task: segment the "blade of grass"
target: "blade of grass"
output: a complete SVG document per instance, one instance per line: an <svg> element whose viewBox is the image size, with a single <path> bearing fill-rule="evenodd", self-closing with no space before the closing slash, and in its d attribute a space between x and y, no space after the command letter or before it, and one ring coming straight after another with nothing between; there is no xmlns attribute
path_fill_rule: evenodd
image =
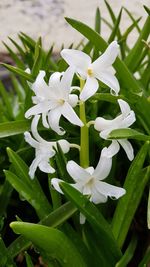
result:
<svg viewBox="0 0 150 267"><path fill-rule="evenodd" d="M61 181L60 186L65 195L80 211L86 218L88 220L92 227L95 232L99 238L99 248L104 256L106 261L111 265L109 266L114 266L117 261L117 259L119 260L121 256L121 252L118 247L110 229L110 226L96 207L86 197L77 190L71 186L71 185ZM108 243L109 245L109 251L108 248Z"/></svg>
<svg viewBox="0 0 150 267"><path fill-rule="evenodd" d="M24 133L26 131L30 130L30 123L31 125L30 121L24 120L22 121L14 121L10 122L0 123L0 138L2 138Z"/></svg>
<svg viewBox="0 0 150 267"><path fill-rule="evenodd" d="M30 82L34 82L34 80L31 75L27 73L21 69L7 64L5 63L0 63L0 65L4 66L6 68L10 71L24 78L28 81Z"/></svg>
<svg viewBox="0 0 150 267"><path fill-rule="evenodd" d="M150 33L150 16L148 16L143 27L143 29L142 29L137 41L136 41L134 46L131 50L127 57L126 56L125 62L128 67L133 73L135 69L136 69L138 61L139 55L141 55L143 48L144 47L143 44L142 40L144 40L146 41Z"/></svg>
<svg viewBox="0 0 150 267"><path fill-rule="evenodd" d="M6 106L8 117L11 121L14 117L12 107L10 101L9 95L5 88L4 87L1 81L0 82L0 93L2 97L3 101Z"/></svg>
<svg viewBox="0 0 150 267"><path fill-rule="evenodd" d="M111 43L115 38L119 29L120 24L121 20L122 12L122 7L121 9L118 16L116 20L112 31L110 36L108 40L108 43Z"/></svg>
<svg viewBox="0 0 150 267"><path fill-rule="evenodd" d="M113 217L112 224L112 230L115 237L120 248L121 247L122 247L129 229L130 225L140 201L145 187L149 179L150 170L150 166L144 169L142 169L149 147L149 142L146 142L142 147L136 156L129 169L127 176L125 180L124 187L126 189L126 193L124 197L119 200L118 204Z"/></svg>

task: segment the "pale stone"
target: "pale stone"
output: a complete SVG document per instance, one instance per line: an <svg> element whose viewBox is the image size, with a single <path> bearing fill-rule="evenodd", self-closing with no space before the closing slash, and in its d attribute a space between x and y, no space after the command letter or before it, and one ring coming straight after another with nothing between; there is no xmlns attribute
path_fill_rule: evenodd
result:
<svg viewBox="0 0 150 267"><path fill-rule="evenodd" d="M66 48L72 43L78 44L84 37L66 23L64 18L65 16L73 18L81 21L93 27L94 25L94 19L96 7L100 8L102 17L110 21L111 21L105 4L103 0L78 0L74 1L68 0L0 0L0 41L5 41L6 43L10 45L10 41L8 40L7 35L17 40L17 33L21 31L27 34L36 39L41 35L43 39L44 46L47 50L55 42L55 51L59 51L63 42ZM147 15L145 9L144 11L143 5L149 6L150 0L142 0L138 1L134 0L114 0L108 0L117 16L122 5L131 11L135 18L142 16L142 21L141 19L140 25L144 25L143 24ZM131 25L131 21L125 11L123 11L122 22L121 27L123 33L127 26ZM109 35L109 30L107 26L103 24L102 29L102 35L106 40ZM137 32L135 30L130 37L130 46L136 40L137 36ZM0 43L0 51L5 51L5 49L1 42Z"/></svg>

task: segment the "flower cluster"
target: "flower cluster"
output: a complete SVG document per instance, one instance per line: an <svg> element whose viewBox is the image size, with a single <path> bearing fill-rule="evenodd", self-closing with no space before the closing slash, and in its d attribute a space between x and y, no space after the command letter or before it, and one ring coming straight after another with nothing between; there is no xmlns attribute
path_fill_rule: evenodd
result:
<svg viewBox="0 0 150 267"><path fill-rule="evenodd" d="M99 90L100 81L110 88L110 93L118 96L120 89L119 83L115 75L115 71L112 66L119 52L119 46L116 41L113 41L102 55L93 62L91 62L91 58L86 54L80 51L72 49L62 49L61 54L62 58L67 62L69 66L65 72L56 72L51 75L48 84L44 81L45 71L41 70L33 84L31 84L31 89L34 93L32 99L34 106L29 109L25 114L26 119L33 116L31 127L32 137L29 132L25 132L25 139L35 150L35 158L32 163L29 170L29 175L33 180L37 166L42 171L48 173L54 173L55 169L50 165L50 159L56 154L56 141L46 141L40 136L37 129L40 118L42 119L42 123L45 128L50 128L60 136L65 134L65 130L60 125L60 118L62 116L71 123L82 128L88 127L93 124L95 130L99 132L100 137L111 142L109 146L102 149L99 161L96 168L80 165L72 160L68 161L66 167L67 171L73 180L72 186L88 197L90 201L96 204L106 202L108 197L112 197L117 199L125 194L125 189L111 185L102 181L110 174L112 163L112 157L117 154L121 145L125 151L129 160L133 160L134 156L133 149L131 143L125 139L111 140L109 136L112 130L117 129L130 127L135 122L135 114L129 107L128 103L118 97L118 102L121 112L115 119L108 120L98 116L92 123L83 121L83 114L77 115L74 109L78 104L82 105ZM77 147L77 145L71 144L67 141L63 139L57 140L63 152L67 154L72 146ZM79 89L80 93L79 96L73 92L73 78L76 73L83 86ZM54 187L58 192L63 193L59 185L62 180L54 177L51 182ZM86 110L81 111L85 113Z"/></svg>

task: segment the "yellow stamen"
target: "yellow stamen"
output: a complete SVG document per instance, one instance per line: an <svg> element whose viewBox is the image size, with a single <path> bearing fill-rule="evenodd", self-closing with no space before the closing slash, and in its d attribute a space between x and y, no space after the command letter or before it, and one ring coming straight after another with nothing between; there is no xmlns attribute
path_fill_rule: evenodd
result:
<svg viewBox="0 0 150 267"><path fill-rule="evenodd" d="M93 75L93 70L90 68L88 68L87 71L88 75L91 76Z"/></svg>
<svg viewBox="0 0 150 267"><path fill-rule="evenodd" d="M60 105L63 105L65 101L64 99L59 99L58 102Z"/></svg>

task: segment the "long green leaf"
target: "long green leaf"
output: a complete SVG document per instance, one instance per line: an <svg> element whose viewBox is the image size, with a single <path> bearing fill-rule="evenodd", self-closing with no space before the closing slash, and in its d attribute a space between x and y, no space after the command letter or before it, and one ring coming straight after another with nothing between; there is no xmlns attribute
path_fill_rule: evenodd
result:
<svg viewBox="0 0 150 267"><path fill-rule="evenodd" d="M115 38L115 37L117 34L119 27L121 19L122 13L122 7L121 9L115 23L112 31L110 36L108 40L108 43L111 43Z"/></svg>
<svg viewBox="0 0 150 267"><path fill-rule="evenodd" d="M114 266L117 261L121 256L121 252L118 247L114 238L111 231L110 226L98 210L87 198L74 188L70 185L64 182L60 183L60 185L65 195L80 211L87 219L91 225L93 229L99 238L99 248L104 256L106 261L111 265L109 266L113 265ZM108 243L109 245L109 250L108 247Z"/></svg>
<svg viewBox="0 0 150 267"><path fill-rule="evenodd" d="M10 71L24 78L28 81L30 82L34 82L34 80L31 75L27 73L23 70L17 67L12 66L5 63L1 63L1 65L8 69Z"/></svg>
<svg viewBox="0 0 150 267"><path fill-rule="evenodd" d="M30 178L28 172L29 174L29 169L25 162L22 159L18 154L9 148L7 148L7 152L9 157L10 162L12 163L15 170L15 172L22 186L22 182L25 183L25 187L26 186L30 189L29 192L30 195L30 190L32 191L37 203L35 203L36 206L38 210L38 214L41 214L40 217L41 218L50 213L51 207L36 177L32 180ZM31 195L31 202L29 197L28 201L30 201L31 206L34 202L33 200L32 202L32 192ZM12 186L14 187L14 185L12 182Z"/></svg>
<svg viewBox="0 0 150 267"><path fill-rule="evenodd" d="M126 189L126 195L122 198L119 201L116 209L114 215L112 223L112 230L116 239L118 243L119 247L122 247L129 229L130 225L142 196L145 187L149 179L150 171L150 167L147 168L142 170L143 165L148 151L149 146L149 142L146 142L139 151L131 165L129 170L124 184L124 188Z"/></svg>
<svg viewBox="0 0 150 267"><path fill-rule="evenodd" d="M16 267L16 265L12 260L10 257L10 255L9 255L6 247L4 243L4 242L0 236L0 266L3 267L7 266L10 267L8 266L12 267Z"/></svg>
<svg viewBox="0 0 150 267"><path fill-rule="evenodd" d="M39 222L39 224L45 225L47 226L56 227L60 225L64 222L76 212L77 208L74 206L69 202L67 202L57 209L51 213ZM28 240L23 237L24 236L19 236L8 248L9 255L13 258L23 250L28 248L32 243Z"/></svg>
<svg viewBox="0 0 150 267"><path fill-rule="evenodd" d="M127 128L123 129L120 129L114 130L109 134L108 138L113 139L135 139L143 141L150 141L150 136L146 135L143 134L135 130Z"/></svg>
<svg viewBox="0 0 150 267"><path fill-rule="evenodd" d="M85 24L79 21L71 19L72 18L66 18L66 21L74 28L82 34L89 40L93 43L93 44L99 51L104 52L107 47L107 43L104 40L100 35ZM141 94L142 90L137 82L129 70L124 63L124 62L117 58L114 64L114 66L120 79L122 83L122 86L125 87L130 88L133 92L137 94Z"/></svg>
<svg viewBox="0 0 150 267"><path fill-rule="evenodd" d="M87 267L78 251L71 241L64 233L54 228L47 227L45 226L28 223L18 222L12 222L10 225L14 232L18 234L19 233L33 242L34 245L48 253L52 258L57 260L61 265L61 266L70 267L70 266L75 267Z"/></svg>
<svg viewBox="0 0 150 267"><path fill-rule="evenodd" d="M30 130L30 123L31 125L30 121L24 120L20 121L14 121L2 123L0 123L0 138L2 138L24 133L26 131Z"/></svg>
<svg viewBox="0 0 150 267"><path fill-rule="evenodd" d="M5 88L4 87L1 81L0 82L0 93L4 102L5 105L7 109L8 118L11 119L15 118L14 117L12 108L9 95Z"/></svg>
<svg viewBox="0 0 150 267"><path fill-rule="evenodd" d="M125 60L125 62L128 67L131 71L134 71L135 67L136 68L139 56L142 52L143 48L143 44L142 40L145 40L146 41L150 33L150 17L149 15L140 34L138 39L135 43L134 47L133 47L128 55Z"/></svg>

